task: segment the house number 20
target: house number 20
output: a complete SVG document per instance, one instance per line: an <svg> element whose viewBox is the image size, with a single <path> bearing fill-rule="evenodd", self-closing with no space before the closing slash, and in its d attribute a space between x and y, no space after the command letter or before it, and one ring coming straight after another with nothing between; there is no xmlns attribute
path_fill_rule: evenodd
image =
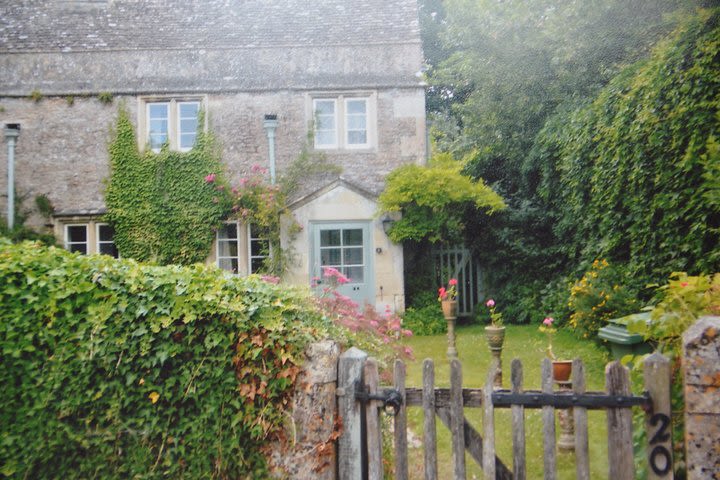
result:
<svg viewBox="0 0 720 480"><path fill-rule="evenodd" d="M658 429L650 441L650 446L656 445L652 449L649 456L649 463L652 470L656 475L665 475L670 471L672 466L671 455L666 446L657 444L670 441L670 434L668 431L670 424L670 419L667 415L660 413L655 413L650 420L650 424L654 427L659 425Z"/></svg>

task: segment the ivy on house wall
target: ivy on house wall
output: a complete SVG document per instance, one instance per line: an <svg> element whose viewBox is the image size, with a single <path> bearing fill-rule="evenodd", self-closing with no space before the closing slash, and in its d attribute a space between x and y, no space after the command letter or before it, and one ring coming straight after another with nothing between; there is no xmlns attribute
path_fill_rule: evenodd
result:
<svg viewBox="0 0 720 480"><path fill-rule="evenodd" d="M215 231L230 210L230 201L223 178L219 150L211 134L200 130L194 148L187 152L170 151L166 146L158 154L148 149L144 152L139 151L134 130L127 111L121 106L114 136L109 148L110 152L111 172L106 191L107 219L115 228L115 241L121 256L164 264L176 263L185 265L204 261L209 255ZM205 181L210 174L215 181ZM199 125L205 124L201 117Z"/></svg>

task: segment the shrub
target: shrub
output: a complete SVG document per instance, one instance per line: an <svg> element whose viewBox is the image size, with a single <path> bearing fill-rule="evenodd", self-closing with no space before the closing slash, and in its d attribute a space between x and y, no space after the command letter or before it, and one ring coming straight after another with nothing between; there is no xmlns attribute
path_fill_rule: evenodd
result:
<svg viewBox="0 0 720 480"><path fill-rule="evenodd" d="M638 320L628 323L628 332L642 334L645 339L657 345L659 351L670 358L672 378L671 395L674 455L675 456L676 478L683 478L684 460L684 398L682 372L680 362L682 351L682 334L701 317L707 315L720 315L720 273L710 275L690 276L683 272L672 274L668 283L657 290L660 300L652 310L651 321ZM625 358L626 363L632 362L634 369L633 376L636 383L640 384L642 362L636 358ZM643 418L635 416L636 432L638 432L636 444L645 445ZM636 452L636 462L640 464L639 459L644 458L645 452Z"/></svg>
<svg viewBox="0 0 720 480"><path fill-rule="evenodd" d="M447 323L443 316L440 304L436 295L432 292L424 292L417 295L412 305L407 308L403 316L403 327L411 331L416 335L433 335L447 332Z"/></svg>
<svg viewBox="0 0 720 480"><path fill-rule="evenodd" d="M569 323L582 338L594 338L597 334L599 329L610 319L637 311L640 306L635 299L636 293L621 284L622 275L605 260L594 260L589 271L585 273L583 277L572 286L568 305L572 311Z"/></svg>
<svg viewBox="0 0 720 480"><path fill-rule="evenodd" d="M260 478L266 476L261 447L270 440L284 419L283 406L289 402L305 343L327 334L329 323L312 307L305 294L262 281L259 277L237 278L205 265L154 267L104 256L83 256L31 243L15 245L0 239L0 363L0 424L0 456L1 474L14 478Z"/></svg>

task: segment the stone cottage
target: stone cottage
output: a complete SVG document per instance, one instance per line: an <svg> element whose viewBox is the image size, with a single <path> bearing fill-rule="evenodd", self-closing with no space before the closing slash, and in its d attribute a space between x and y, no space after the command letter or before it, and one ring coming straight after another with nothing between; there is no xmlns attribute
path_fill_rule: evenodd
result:
<svg viewBox="0 0 720 480"><path fill-rule="evenodd" d="M340 167L341 174L309 179L292 200L291 209L303 228L293 247L299 258L286 277L295 284L308 284L326 265L338 268L352 280L341 288L355 300L398 311L404 308L402 247L390 242L376 213L376 198L388 173L403 163L424 163L426 155L424 88L420 75L422 56L416 0L204 0L200 1L32 0L3 2L0 6L0 123L9 136L19 132L12 148L7 137L0 158L0 209L6 215L9 196L8 173L14 175L13 201L45 195L56 209L48 220L34 215L29 222L36 227L52 228L65 247L79 252L116 254L110 225L104 223L104 180L109 174L108 134L117 119L117 104L123 101L135 124L140 149L157 148L166 141L172 149L184 150L192 148L200 109L207 112L207 125L222 145L222 159L233 184L255 164L273 165L280 174L298 155L313 129L309 147ZM209 262L244 275L253 271L253 242L260 242L250 226L231 221L219 232ZM8 172L11 155L15 166Z"/></svg>

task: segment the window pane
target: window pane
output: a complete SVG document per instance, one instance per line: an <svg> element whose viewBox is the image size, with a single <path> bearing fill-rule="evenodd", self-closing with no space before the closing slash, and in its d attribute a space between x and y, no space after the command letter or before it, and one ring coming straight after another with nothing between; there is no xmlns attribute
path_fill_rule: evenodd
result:
<svg viewBox="0 0 720 480"><path fill-rule="evenodd" d="M150 134L152 135L165 134L166 136L168 128L167 129L168 124L167 120L162 119L150 120Z"/></svg>
<svg viewBox="0 0 720 480"><path fill-rule="evenodd" d="M331 246L337 246L341 245L340 238L340 232L339 228L334 230L321 230L320 235L320 247Z"/></svg>
<svg viewBox="0 0 720 480"><path fill-rule="evenodd" d="M347 229L343 231L343 244L349 246L358 246L363 244L363 229Z"/></svg>
<svg viewBox="0 0 720 480"><path fill-rule="evenodd" d="M181 134L195 134L197 130L198 123L196 118L191 119L182 119L180 122L180 130Z"/></svg>
<svg viewBox="0 0 720 480"><path fill-rule="evenodd" d="M149 103L148 106L149 118L152 119L163 118L167 119L168 115L168 104L164 103Z"/></svg>
<svg viewBox="0 0 720 480"><path fill-rule="evenodd" d="M329 114L334 116L335 110L335 100L315 100L315 109L316 115Z"/></svg>
<svg viewBox="0 0 720 480"><path fill-rule="evenodd" d="M326 131L324 132L316 132L315 139L315 145L336 145L335 135L335 131Z"/></svg>
<svg viewBox="0 0 720 480"><path fill-rule="evenodd" d="M347 100L347 114L366 114L366 100Z"/></svg>
<svg viewBox="0 0 720 480"><path fill-rule="evenodd" d="M223 239L237 239L237 224L233 223L231 224L227 224L223 225L223 227L218 230L218 238Z"/></svg>
<svg viewBox="0 0 720 480"><path fill-rule="evenodd" d="M118 258L118 251L115 244L107 242L108 243L100 243L98 247L99 251L99 253L112 256L113 257Z"/></svg>
<svg viewBox="0 0 720 480"><path fill-rule="evenodd" d="M265 258L263 257L261 258L255 258L251 259L251 266L250 264L251 272L249 273L260 273L264 270L264 266Z"/></svg>
<svg viewBox="0 0 720 480"><path fill-rule="evenodd" d="M181 149L189 149L193 147L195 142L196 137L196 133L188 133L186 134L181 134L179 143Z"/></svg>
<svg viewBox="0 0 720 480"><path fill-rule="evenodd" d="M320 253L321 253L321 265L326 266L337 266L341 264L341 248L330 248L328 249L322 249Z"/></svg>
<svg viewBox="0 0 720 480"><path fill-rule="evenodd" d="M353 283L362 283L364 280L363 271L363 267L345 267L343 272L348 279Z"/></svg>
<svg viewBox="0 0 720 480"><path fill-rule="evenodd" d="M238 248L236 240L220 240L218 243L218 257L237 257L238 253Z"/></svg>
<svg viewBox="0 0 720 480"><path fill-rule="evenodd" d="M343 265L363 265L363 250L360 246L360 248L346 248L344 251Z"/></svg>
<svg viewBox="0 0 720 480"><path fill-rule="evenodd" d="M269 255L269 240L252 240L250 246L251 244L251 256L262 256L264 257Z"/></svg>
<svg viewBox="0 0 720 480"><path fill-rule="evenodd" d="M67 239L68 243L83 242L87 242L87 227L84 225L78 225L74 226L67 226Z"/></svg>
<svg viewBox="0 0 720 480"><path fill-rule="evenodd" d="M355 130L366 130L366 117L363 115L352 115L348 117L348 129Z"/></svg>
<svg viewBox="0 0 720 480"><path fill-rule="evenodd" d="M367 135L365 131L348 131L348 143L352 145L363 145L367 143Z"/></svg>
<svg viewBox="0 0 720 480"><path fill-rule="evenodd" d="M113 242L114 230L112 226L106 224L98 225L98 240L102 242Z"/></svg>
<svg viewBox="0 0 720 480"><path fill-rule="evenodd" d="M179 104L179 114L182 119L190 118L197 119L198 114L199 110L199 102L183 102Z"/></svg>
<svg viewBox="0 0 720 480"><path fill-rule="evenodd" d="M71 252L79 252L83 254L87 254L87 244L83 243L78 243L74 244L69 244L67 249Z"/></svg>
<svg viewBox="0 0 720 480"><path fill-rule="evenodd" d="M218 264L219 267L224 270L229 271L233 273L238 273L238 262L236 258L228 258L224 259L219 259Z"/></svg>
<svg viewBox="0 0 720 480"><path fill-rule="evenodd" d="M317 126L316 130L319 132L330 131L335 131L335 116L328 116L322 115L317 117Z"/></svg>

